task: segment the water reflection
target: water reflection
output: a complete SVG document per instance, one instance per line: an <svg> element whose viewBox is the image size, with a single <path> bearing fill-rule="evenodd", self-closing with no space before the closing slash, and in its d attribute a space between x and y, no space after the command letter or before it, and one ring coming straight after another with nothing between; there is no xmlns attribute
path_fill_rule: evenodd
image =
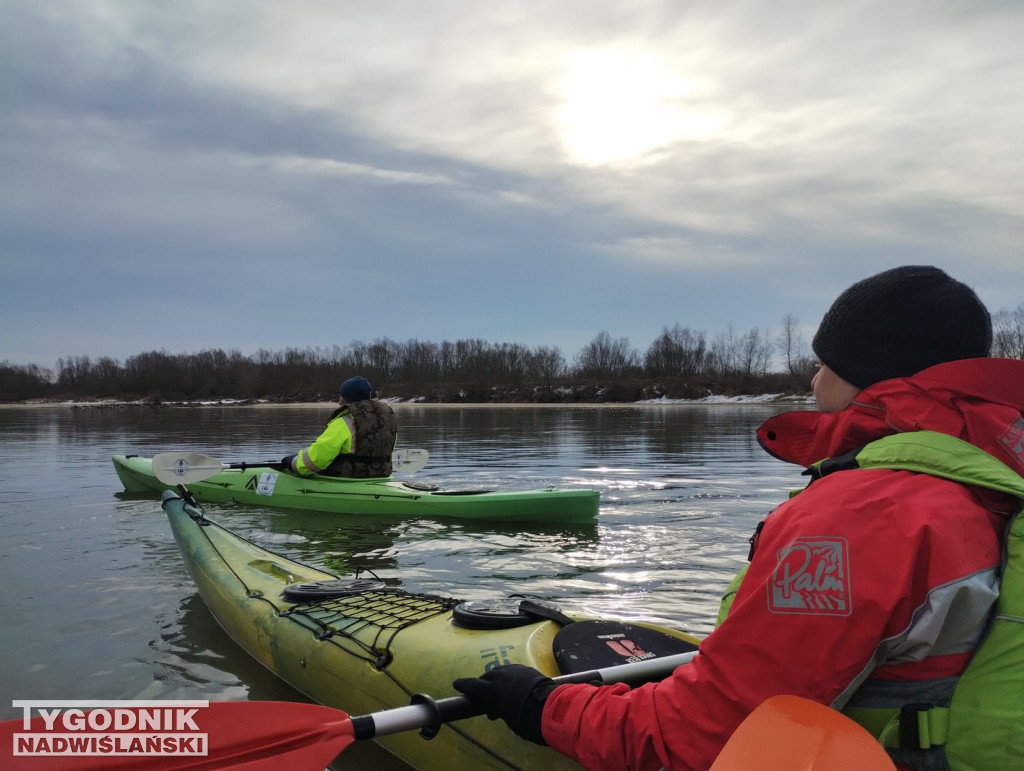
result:
<svg viewBox="0 0 1024 771"><path fill-rule="evenodd" d="M239 654L239 647L217 624L198 595L194 594L182 600L177 616L179 623L169 625L159 644L153 646L161 662L157 676L161 688L134 697L147 699L198 698L197 692L207 692L206 698L215 701L244 700L286 702L311 702L304 695L279 679L249 656ZM409 767L372 742L362 742L346 750L343 757L330 767L350 770L405 769Z"/></svg>
<svg viewBox="0 0 1024 771"><path fill-rule="evenodd" d="M394 587L469 599L486 599L516 594L551 600L575 610L656 621L699 634L711 629L721 591L746 558L747 538L759 520L801 483L800 470L769 458L756 444L754 428L778 409L757 406L560 408L446 408L398 405L401 445L429 449L431 461L415 478L453 488L593 487L602 492L599 521L579 526L364 517L355 518L227 504L206 506L210 518L267 548L344 576L369 568ZM227 462L275 457L297 450L318 434L331 408L107 409L0 409L0 457L13 472L0 477L5 538L0 541L0 647L9 654L0 665L0 681L11 698L298 698L223 636L197 597L156 496L124 494L110 461L111 455L186 450L206 453ZM0 718L16 717L8 702L0 705Z"/></svg>

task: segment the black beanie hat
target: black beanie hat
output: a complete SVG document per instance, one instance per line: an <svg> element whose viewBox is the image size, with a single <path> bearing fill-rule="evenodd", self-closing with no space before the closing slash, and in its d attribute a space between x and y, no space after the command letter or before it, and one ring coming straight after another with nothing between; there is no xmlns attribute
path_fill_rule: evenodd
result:
<svg viewBox="0 0 1024 771"><path fill-rule="evenodd" d="M905 266L888 270L855 283L841 294L826 313L813 339L812 347L819 360L847 382L861 389L885 379L910 376L932 365L954 360L989 356L992 343L992 325L989 313L972 289L953 279L940 269L927 266Z"/></svg>
<svg viewBox="0 0 1024 771"><path fill-rule="evenodd" d="M339 396L343 398L348 402L355 402L372 398L372 389L371 385L367 379L361 376L355 376L345 381L339 388Z"/></svg>

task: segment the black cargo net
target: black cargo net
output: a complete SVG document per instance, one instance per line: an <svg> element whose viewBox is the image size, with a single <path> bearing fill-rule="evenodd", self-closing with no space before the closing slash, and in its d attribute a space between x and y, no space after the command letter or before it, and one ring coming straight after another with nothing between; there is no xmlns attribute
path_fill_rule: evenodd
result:
<svg viewBox="0 0 1024 771"><path fill-rule="evenodd" d="M373 664L379 669L385 669L391 660L390 644L398 632L415 624L450 611L463 600L420 594L412 594L399 589L385 589L352 594L295 605L280 614L312 629L319 639L335 643L347 651Z"/></svg>

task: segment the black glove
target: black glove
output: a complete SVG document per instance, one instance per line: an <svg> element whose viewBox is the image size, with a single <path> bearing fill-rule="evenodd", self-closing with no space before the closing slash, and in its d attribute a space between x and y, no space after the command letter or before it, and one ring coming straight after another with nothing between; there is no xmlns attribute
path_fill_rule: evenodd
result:
<svg viewBox="0 0 1024 771"><path fill-rule="evenodd" d="M531 667L518 664L510 664L496 667L478 678L461 678L453 681L453 687L464 694L484 709L491 720L500 718L520 737L541 745L546 745L541 729L541 721L545 700L557 686L552 680Z"/></svg>
<svg viewBox="0 0 1024 771"><path fill-rule="evenodd" d="M292 470L292 465L296 455L292 454L293 455L287 455L282 458L281 463L284 470Z"/></svg>

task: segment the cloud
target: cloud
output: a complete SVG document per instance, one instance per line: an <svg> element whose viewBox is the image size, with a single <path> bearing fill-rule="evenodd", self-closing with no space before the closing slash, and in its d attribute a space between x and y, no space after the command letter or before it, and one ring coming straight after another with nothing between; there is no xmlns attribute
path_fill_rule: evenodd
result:
<svg viewBox="0 0 1024 771"><path fill-rule="evenodd" d="M35 4L3 1L7 42L0 49L0 76L6 108L0 116L0 324L13 325L32 308L53 308L0 356L43 363L69 353L128 355L145 335L125 333L123 318L144 307L137 298L157 287L188 285L190 313L202 318L178 344L188 347L276 346L390 337L432 339L474 337L563 346L570 352L603 329L645 346L685 306L692 326L711 330L772 324L788 311L812 323L834 295L857 277L909 260L937 264L973 283L993 307L1017 307L1022 281L1024 162L1018 150L1024 115L1018 94L1024 65L1017 52L1024 14L1018 3L854 2L827 7L790 0L730 3L500 2L474 5L448 0L429 3L240 2L154 4L112 0ZM250 321L215 328L213 304L221 316ZM150 347L175 347L161 332ZM61 334L74 324L85 342Z"/></svg>

